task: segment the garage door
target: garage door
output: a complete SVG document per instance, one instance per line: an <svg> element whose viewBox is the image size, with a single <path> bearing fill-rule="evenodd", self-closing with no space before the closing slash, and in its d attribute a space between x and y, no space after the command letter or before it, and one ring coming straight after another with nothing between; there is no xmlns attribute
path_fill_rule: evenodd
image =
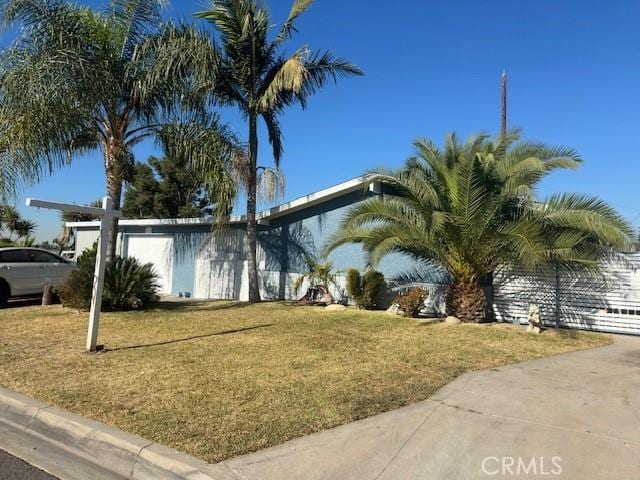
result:
<svg viewBox="0 0 640 480"><path fill-rule="evenodd" d="M127 246L127 256L135 258L144 263L152 263L159 278L160 294L171 294L173 265L173 237L169 236L151 235L133 235L128 237Z"/></svg>

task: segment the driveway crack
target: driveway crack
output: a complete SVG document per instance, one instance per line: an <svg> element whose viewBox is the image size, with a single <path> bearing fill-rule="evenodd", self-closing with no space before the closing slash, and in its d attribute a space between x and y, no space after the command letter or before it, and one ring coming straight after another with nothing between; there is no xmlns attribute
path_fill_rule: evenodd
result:
<svg viewBox="0 0 640 480"><path fill-rule="evenodd" d="M386 464L379 473L373 480L378 480L387 469L395 460L399 454L405 447L408 443L415 435L417 432L429 419L440 407L443 404L440 402L436 402L437 406L425 417L411 433L398 449L392 457Z"/></svg>

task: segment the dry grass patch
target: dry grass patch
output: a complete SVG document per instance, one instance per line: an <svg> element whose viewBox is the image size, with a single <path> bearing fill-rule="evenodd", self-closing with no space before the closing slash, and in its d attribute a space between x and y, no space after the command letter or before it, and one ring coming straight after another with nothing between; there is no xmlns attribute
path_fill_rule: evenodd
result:
<svg viewBox="0 0 640 480"><path fill-rule="evenodd" d="M99 339L107 345L106 353L84 354L87 316L57 306L16 308L0 311L0 385L214 462L425 399L460 373L611 343L607 336L583 332L549 331L537 337L507 326L428 325L378 312L354 311L328 312L312 307L296 307L273 302L254 306L228 302L192 304L166 304L147 312L104 314Z"/></svg>

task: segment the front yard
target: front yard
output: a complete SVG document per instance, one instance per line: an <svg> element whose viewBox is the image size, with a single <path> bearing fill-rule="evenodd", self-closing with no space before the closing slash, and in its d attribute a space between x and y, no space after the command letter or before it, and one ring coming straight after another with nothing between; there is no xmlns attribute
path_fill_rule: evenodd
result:
<svg viewBox="0 0 640 480"><path fill-rule="evenodd" d="M84 354L87 316L58 306L17 308L0 311L0 385L214 462L425 399L460 373L611 343L605 335L570 331L548 331L538 337L506 325L428 325L378 312L355 311L327 312L321 309L273 303L251 306L229 302L192 304L166 303L151 311L103 315L99 341L106 344L106 353Z"/></svg>

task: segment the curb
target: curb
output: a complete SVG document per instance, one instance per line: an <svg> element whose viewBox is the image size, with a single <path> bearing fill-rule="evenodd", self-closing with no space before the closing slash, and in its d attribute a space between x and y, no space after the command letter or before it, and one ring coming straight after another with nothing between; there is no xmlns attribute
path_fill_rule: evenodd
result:
<svg viewBox="0 0 640 480"><path fill-rule="evenodd" d="M224 464L213 465L178 451L61 409L0 387L0 448L64 480L104 479L109 480L165 480L239 480L237 476Z"/></svg>

